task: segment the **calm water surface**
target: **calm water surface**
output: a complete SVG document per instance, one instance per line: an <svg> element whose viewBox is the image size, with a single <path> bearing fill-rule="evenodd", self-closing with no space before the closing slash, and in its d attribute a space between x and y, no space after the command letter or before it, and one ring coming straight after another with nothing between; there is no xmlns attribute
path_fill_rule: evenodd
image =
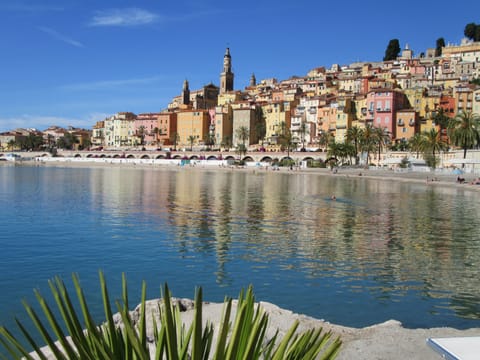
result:
<svg viewBox="0 0 480 360"><path fill-rule="evenodd" d="M139 300L141 280L146 280L149 298L159 297L161 285L167 281L175 296L193 298L195 286L202 286L207 300L222 301L225 295L236 297L241 289L253 283L257 298L295 311L347 326L362 327L396 318L409 328L443 326L461 328L480 327L480 213L478 209L480 194L460 188L448 189L417 184L355 178L327 177L277 172L195 171L191 169L103 169L0 166L0 247L3 256L0 265L0 323L13 328L13 316L25 317L21 299L35 303L33 288L39 288L44 295L49 294L47 281L59 274L70 286L72 273L78 273L94 311L100 318L102 309L98 281L98 269L104 270L113 297L119 297L122 271L127 275L132 305ZM331 194L336 194L337 201L330 201Z"/></svg>

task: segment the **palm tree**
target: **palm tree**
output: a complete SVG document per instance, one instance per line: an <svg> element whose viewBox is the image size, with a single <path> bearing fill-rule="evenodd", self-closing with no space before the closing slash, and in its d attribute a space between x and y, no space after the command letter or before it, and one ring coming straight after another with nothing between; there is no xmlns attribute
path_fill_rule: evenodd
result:
<svg viewBox="0 0 480 360"><path fill-rule="evenodd" d="M412 151L416 152L416 157L418 160L420 151L423 151L424 143L422 135L419 133L415 133L414 136L409 139L409 145Z"/></svg>
<svg viewBox="0 0 480 360"><path fill-rule="evenodd" d="M222 141L221 145L223 148L227 148L227 149L231 148L232 144L232 140L230 136L227 135L226 137L225 135Z"/></svg>
<svg viewBox="0 0 480 360"><path fill-rule="evenodd" d="M361 142L360 140L360 145L362 152L366 152L367 156L366 163L368 166L370 157L370 152L374 150L375 142L375 130L374 128L371 124L367 124L364 129L362 133Z"/></svg>
<svg viewBox="0 0 480 360"><path fill-rule="evenodd" d="M138 129L137 132L137 136L141 137L140 138L140 146L142 146L144 145L145 133L145 126L141 125Z"/></svg>
<svg viewBox="0 0 480 360"><path fill-rule="evenodd" d="M178 150L177 149L177 144L180 140L180 137L178 133L177 132L173 132L171 136L171 140L174 146L174 151Z"/></svg>
<svg viewBox="0 0 480 360"><path fill-rule="evenodd" d="M11 152L12 150L13 152L13 148L17 145L17 142L13 139L12 139L8 141L7 145Z"/></svg>
<svg viewBox="0 0 480 360"><path fill-rule="evenodd" d="M389 143L390 139L389 135L388 134L385 129L379 128L375 128L374 131L374 143L376 144L378 152L378 162L380 162L380 160L381 152L384 146Z"/></svg>
<svg viewBox="0 0 480 360"><path fill-rule="evenodd" d="M464 159L466 158L467 150L472 148L480 142L480 117L476 114L470 111L461 111L455 118L451 120L449 128L449 135L454 145L460 147L464 150Z"/></svg>
<svg viewBox="0 0 480 360"><path fill-rule="evenodd" d="M238 128L237 127L236 134L238 138L241 142L244 148L245 147L247 146L245 144L247 139L249 139L250 135L248 127L244 126L242 126Z"/></svg>
<svg viewBox="0 0 480 360"><path fill-rule="evenodd" d="M305 149L305 136L309 133L309 129L307 124L306 122L302 122L300 125L299 131L301 138L302 145L302 149Z"/></svg>
<svg viewBox="0 0 480 360"><path fill-rule="evenodd" d="M205 135L205 144L210 151L212 147L215 143L215 135L211 133L209 133Z"/></svg>
<svg viewBox="0 0 480 360"><path fill-rule="evenodd" d="M444 151L447 147L446 142L441 139L439 131L433 128L428 131L423 132L423 148L426 154L430 151L432 152L430 164L431 167L435 168L437 160L436 157L436 152L440 153L443 149ZM427 155L427 162L429 162Z"/></svg>
<svg viewBox="0 0 480 360"><path fill-rule="evenodd" d="M445 135L445 130L449 127L450 119L445 112L444 108L439 108L435 113L434 117L433 115L433 120L435 124L439 126L439 130L441 135L444 139L445 141L444 133Z"/></svg>
<svg viewBox="0 0 480 360"><path fill-rule="evenodd" d="M353 126L348 129L346 134L346 138L348 142L353 143L354 148L355 164L358 165L359 161L359 155L358 157L360 141L363 135L363 130L357 126Z"/></svg>
<svg viewBox="0 0 480 360"><path fill-rule="evenodd" d="M321 147L325 147L325 151L328 152L328 148L329 144L332 140L333 136L330 132L326 132L322 131L320 134L320 136L318 138L318 143Z"/></svg>
<svg viewBox="0 0 480 360"><path fill-rule="evenodd" d="M331 140L328 146L327 155L328 162L330 163L331 167L338 161L338 158L340 154L341 150L340 145L342 144L336 143L334 137L332 141ZM334 163L333 161L332 163L332 159L335 159Z"/></svg>
<svg viewBox="0 0 480 360"><path fill-rule="evenodd" d="M194 137L196 136L190 135L187 139L190 144L190 151L193 151L193 144L196 138Z"/></svg>
<svg viewBox="0 0 480 360"><path fill-rule="evenodd" d="M280 143L287 151L287 156L289 159L289 156L291 149L295 146L293 140L293 136L290 130L288 129L286 129L282 135L280 137Z"/></svg>
<svg viewBox="0 0 480 360"><path fill-rule="evenodd" d="M156 127L152 130L152 134L154 135L154 141L156 145L158 142L158 136L160 132L160 131L158 127Z"/></svg>

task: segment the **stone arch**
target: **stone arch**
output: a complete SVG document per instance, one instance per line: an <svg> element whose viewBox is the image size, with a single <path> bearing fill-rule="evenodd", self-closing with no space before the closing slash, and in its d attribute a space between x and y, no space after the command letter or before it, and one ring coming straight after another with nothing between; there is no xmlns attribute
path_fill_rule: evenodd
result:
<svg viewBox="0 0 480 360"><path fill-rule="evenodd" d="M200 158L196 155L192 155L188 158L191 160L197 160Z"/></svg>
<svg viewBox="0 0 480 360"><path fill-rule="evenodd" d="M165 156L162 154L160 154L156 156L155 159L165 159Z"/></svg>
<svg viewBox="0 0 480 360"><path fill-rule="evenodd" d="M87 153L86 158L91 158L95 156L92 154L88 154Z"/></svg>
<svg viewBox="0 0 480 360"><path fill-rule="evenodd" d="M270 163L274 160L269 156L263 156L265 157L261 158L260 162L265 162Z"/></svg>
<svg viewBox="0 0 480 360"><path fill-rule="evenodd" d="M280 162L283 163L285 161L289 161L293 160L292 157L288 156L283 156L285 157L280 158Z"/></svg>
<svg viewBox="0 0 480 360"><path fill-rule="evenodd" d="M243 159L244 162L254 162L254 159L250 156L245 156Z"/></svg>
<svg viewBox="0 0 480 360"><path fill-rule="evenodd" d="M182 156L178 154L179 155L175 155L174 154L173 159L182 159Z"/></svg>
<svg viewBox="0 0 480 360"><path fill-rule="evenodd" d="M113 158L120 158L120 155L118 154L116 154L111 157Z"/></svg>
<svg viewBox="0 0 480 360"><path fill-rule="evenodd" d="M74 158L81 158L82 157L80 153L79 155L78 153L74 155Z"/></svg>
<svg viewBox="0 0 480 360"><path fill-rule="evenodd" d="M217 157L215 155L212 155L208 156L207 160L217 160Z"/></svg>
<svg viewBox="0 0 480 360"><path fill-rule="evenodd" d="M310 161L314 161L314 158L309 156L305 157L300 161L308 161L306 162Z"/></svg>
<svg viewBox="0 0 480 360"><path fill-rule="evenodd" d="M150 159L150 156L146 154L142 156L141 159Z"/></svg>
<svg viewBox="0 0 480 360"><path fill-rule="evenodd" d="M132 154L130 154L125 157L128 159L135 159L135 156Z"/></svg>
<svg viewBox="0 0 480 360"><path fill-rule="evenodd" d="M225 160L235 160L235 157L231 155L227 156L226 155Z"/></svg>

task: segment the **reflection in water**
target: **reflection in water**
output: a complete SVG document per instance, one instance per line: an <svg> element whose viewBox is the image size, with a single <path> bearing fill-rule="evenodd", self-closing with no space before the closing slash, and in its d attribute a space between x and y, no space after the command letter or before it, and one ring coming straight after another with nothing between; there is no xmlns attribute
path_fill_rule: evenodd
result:
<svg viewBox="0 0 480 360"><path fill-rule="evenodd" d="M229 173L205 172L192 184L190 171L175 173L176 195L170 199L176 203L168 206L172 223L177 228L189 227L194 234L179 230L178 239L195 252L215 252L217 261L216 280L220 285L232 285L232 276L228 271L228 262L240 260L253 269L273 263L281 271L292 271L303 274L306 279L337 278L353 292L366 292L378 302L398 302L419 292L420 301L427 299L441 299L439 308L446 306L460 317L479 319L480 315L477 307L480 285L477 268L472 264L478 264L480 252L476 251L479 244L479 219L474 210L475 202L469 201L460 190L429 188L421 185L359 179L343 179L300 175ZM329 196L334 193L338 201L331 201ZM429 311L443 313L438 308ZM468 296L460 295L467 291Z"/></svg>
<svg viewBox="0 0 480 360"><path fill-rule="evenodd" d="M47 210L36 215L47 225L55 215L63 220L53 222L49 231L67 236L66 224L78 222L78 230L72 233L76 240L82 233L83 248L75 248L79 264L58 257L60 268L64 260L71 267L82 266L110 268L110 272L130 271L155 284L161 279L172 279L190 291L183 295L189 297L195 284L207 287L206 294L222 299L224 295L236 296L240 288L252 283L259 298L314 316L350 326L364 326L394 318L411 327L446 326L464 327L480 326L480 283L478 270L480 262L480 217L476 208L478 194L460 188L450 189L398 182L273 172L247 172L180 169L36 169L14 171L13 191L24 194L31 191L32 201L42 204ZM49 202L62 203L60 214L53 205L48 208ZM46 231L39 222L36 232ZM109 258L97 255L108 250ZM334 193L337 201L329 199ZM45 274L49 278L56 274Z"/></svg>

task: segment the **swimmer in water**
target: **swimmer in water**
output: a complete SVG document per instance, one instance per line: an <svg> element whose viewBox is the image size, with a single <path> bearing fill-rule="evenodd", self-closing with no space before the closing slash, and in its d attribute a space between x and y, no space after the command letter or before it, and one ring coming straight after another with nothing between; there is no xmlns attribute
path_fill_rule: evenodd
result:
<svg viewBox="0 0 480 360"><path fill-rule="evenodd" d="M336 200L336 196L334 195L332 195L331 198L331 200Z"/></svg>

